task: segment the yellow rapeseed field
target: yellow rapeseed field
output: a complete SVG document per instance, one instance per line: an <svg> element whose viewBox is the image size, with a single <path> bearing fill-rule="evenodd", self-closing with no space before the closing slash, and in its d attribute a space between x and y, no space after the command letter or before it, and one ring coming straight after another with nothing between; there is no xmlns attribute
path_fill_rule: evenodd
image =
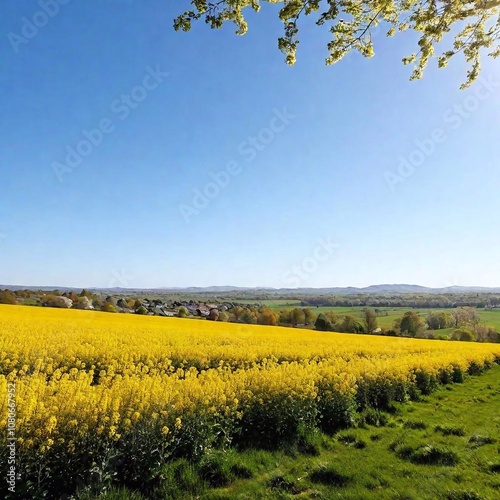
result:
<svg viewBox="0 0 500 500"><path fill-rule="evenodd" d="M15 306L0 306L0 433L4 438L7 425L7 386L15 382L16 408L16 437L20 453L40 459L58 449L58 456L68 457L104 443L137 442L130 437L146 432L165 448L176 449L188 441L194 446L208 446L223 437L229 441L234 436L259 436L266 426L284 436L300 424L320 423L334 427L342 409L367 406L384 407L392 400L405 400L419 390L426 392L439 382L459 381L467 371L480 370L500 359L500 345L316 332L298 329L254 326L195 320ZM202 422L206 428L200 432Z"/></svg>

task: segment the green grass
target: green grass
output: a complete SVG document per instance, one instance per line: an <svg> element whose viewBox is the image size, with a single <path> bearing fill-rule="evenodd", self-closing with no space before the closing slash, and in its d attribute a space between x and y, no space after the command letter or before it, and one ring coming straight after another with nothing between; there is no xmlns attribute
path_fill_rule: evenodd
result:
<svg viewBox="0 0 500 500"><path fill-rule="evenodd" d="M405 498L409 499L464 498L494 499L500 497L500 449L498 445L500 434L500 367L496 366L482 376L468 377L465 383L442 387L423 401L396 406L395 413L388 415L387 425L380 427L365 425L361 428L349 429L331 438L324 436L320 455L315 457L282 455L274 454L270 462L277 460L274 467L268 467L264 473L257 472L252 480L242 480L216 490L219 499L282 498L294 498L295 494L281 491L277 494L265 485L271 476L281 475L296 488L301 488L301 497L307 498L384 499Z"/></svg>
<svg viewBox="0 0 500 500"><path fill-rule="evenodd" d="M495 366L480 376L467 376L465 383L441 386L437 391L418 402L394 405L390 413L384 413L384 418L373 420L373 415L361 414L356 428L347 429L333 436L318 433L310 437L309 446L283 451L267 451L251 449L240 451L213 452L196 465L183 461L166 466L162 493L152 498L224 500L265 500L303 498L314 499L355 499L460 500L473 499L492 500L500 497L500 366ZM120 495L100 497L111 499L141 498L124 495L121 491Z"/></svg>
<svg viewBox="0 0 500 500"><path fill-rule="evenodd" d="M493 327L498 331L500 331L500 310L498 309L496 310L479 310L479 315L482 323L484 323Z"/></svg>

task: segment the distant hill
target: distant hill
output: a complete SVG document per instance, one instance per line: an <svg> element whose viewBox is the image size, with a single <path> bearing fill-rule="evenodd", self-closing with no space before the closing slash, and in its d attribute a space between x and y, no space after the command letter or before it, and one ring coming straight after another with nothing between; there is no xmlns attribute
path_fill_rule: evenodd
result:
<svg viewBox="0 0 500 500"><path fill-rule="evenodd" d="M385 294L389 295L400 294L432 294L467 293L500 293L500 287L495 287L459 286L454 286L439 288L424 287L419 285L401 284L382 284L380 285L373 285L361 288L355 287L310 288L292 289L285 289L275 290L281 293L286 292L292 292L298 294L318 294L341 295L351 295L368 294L381 295Z"/></svg>
<svg viewBox="0 0 500 500"><path fill-rule="evenodd" d="M254 287L220 286L198 287L168 287L143 289L139 288L122 288L118 287L108 288L88 288L92 291L104 293L164 293L186 294L209 293L227 293L248 292L287 295L349 295L372 294L380 295L411 294L439 294L462 293L500 293L500 287L454 286L439 288L433 288L408 284L381 284L364 287L299 288L292 289L284 288ZM58 290L62 292L71 290L78 291L83 287L42 286L0 285L0 289L21 290L26 289L47 291Z"/></svg>

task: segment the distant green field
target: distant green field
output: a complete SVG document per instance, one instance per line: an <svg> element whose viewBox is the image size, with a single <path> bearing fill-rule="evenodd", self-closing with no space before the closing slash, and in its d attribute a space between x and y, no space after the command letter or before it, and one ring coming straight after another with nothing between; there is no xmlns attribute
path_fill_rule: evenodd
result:
<svg viewBox="0 0 500 500"><path fill-rule="evenodd" d="M493 327L498 331L500 331L500 310L479 310L479 314L482 322L483 322Z"/></svg>
<svg viewBox="0 0 500 500"><path fill-rule="evenodd" d="M259 300L251 300L253 299L248 300L240 300L245 304L260 304L275 309L283 310L290 309L300 306L300 301L293 299L281 299ZM239 300L234 302L240 302Z"/></svg>
<svg viewBox="0 0 500 500"><path fill-rule="evenodd" d="M436 308L414 309L407 307L394 308L388 307L379 307L380 314L377 319L379 328L392 328L395 320L401 317L405 312L410 310L415 312L425 319L431 312L441 311L450 312L454 309L442 309ZM321 307L310 307L315 314L329 312L333 312L339 316L349 314L358 318L363 319L365 306L345 307L339 307L323 306ZM478 309L479 316L482 323L486 324L500 331L500 310L490 310ZM269 301L268 307L278 310L283 310L292 309L295 307L300 307L300 301ZM450 329L447 330L442 333L449 333Z"/></svg>

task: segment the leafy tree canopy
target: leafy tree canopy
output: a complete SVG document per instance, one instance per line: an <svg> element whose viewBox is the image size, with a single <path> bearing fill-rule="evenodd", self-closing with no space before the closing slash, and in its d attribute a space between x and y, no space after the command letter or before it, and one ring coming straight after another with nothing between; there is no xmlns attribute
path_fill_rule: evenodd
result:
<svg viewBox="0 0 500 500"><path fill-rule="evenodd" d="M419 329L423 328L424 324L422 320L418 314L412 311L407 311L402 317L395 321L395 327L400 330L401 334L405 333L413 337L418 333Z"/></svg>
<svg viewBox="0 0 500 500"><path fill-rule="evenodd" d="M415 64L411 79L420 79L429 60L435 56L436 45L451 31L455 34L443 51L437 56L439 67L445 67L453 56L462 52L469 64L466 80L461 88L469 86L478 76L481 68L480 58L483 48L488 55L497 58L500 54L500 0L283 0L191 0L192 7L174 20L174 30L190 31L192 22L202 19L213 28L220 28L228 21L236 25L238 35L244 35L248 28L244 15L246 8L259 12L262 3L283 4L278 15L284 26L284 33L278 40L278 47L284 54L287 65L294 65L299 41L299 19L304 16L314 15L318 26L326 27L331 33L331 41L327 44L328 54L325 64L332 65L354 50L369 58L374 55L372 31L379 23L386 29L388 37L403 31L416 31L419 35L418 46L415 52L402 59L404 64Z"/></svg>

